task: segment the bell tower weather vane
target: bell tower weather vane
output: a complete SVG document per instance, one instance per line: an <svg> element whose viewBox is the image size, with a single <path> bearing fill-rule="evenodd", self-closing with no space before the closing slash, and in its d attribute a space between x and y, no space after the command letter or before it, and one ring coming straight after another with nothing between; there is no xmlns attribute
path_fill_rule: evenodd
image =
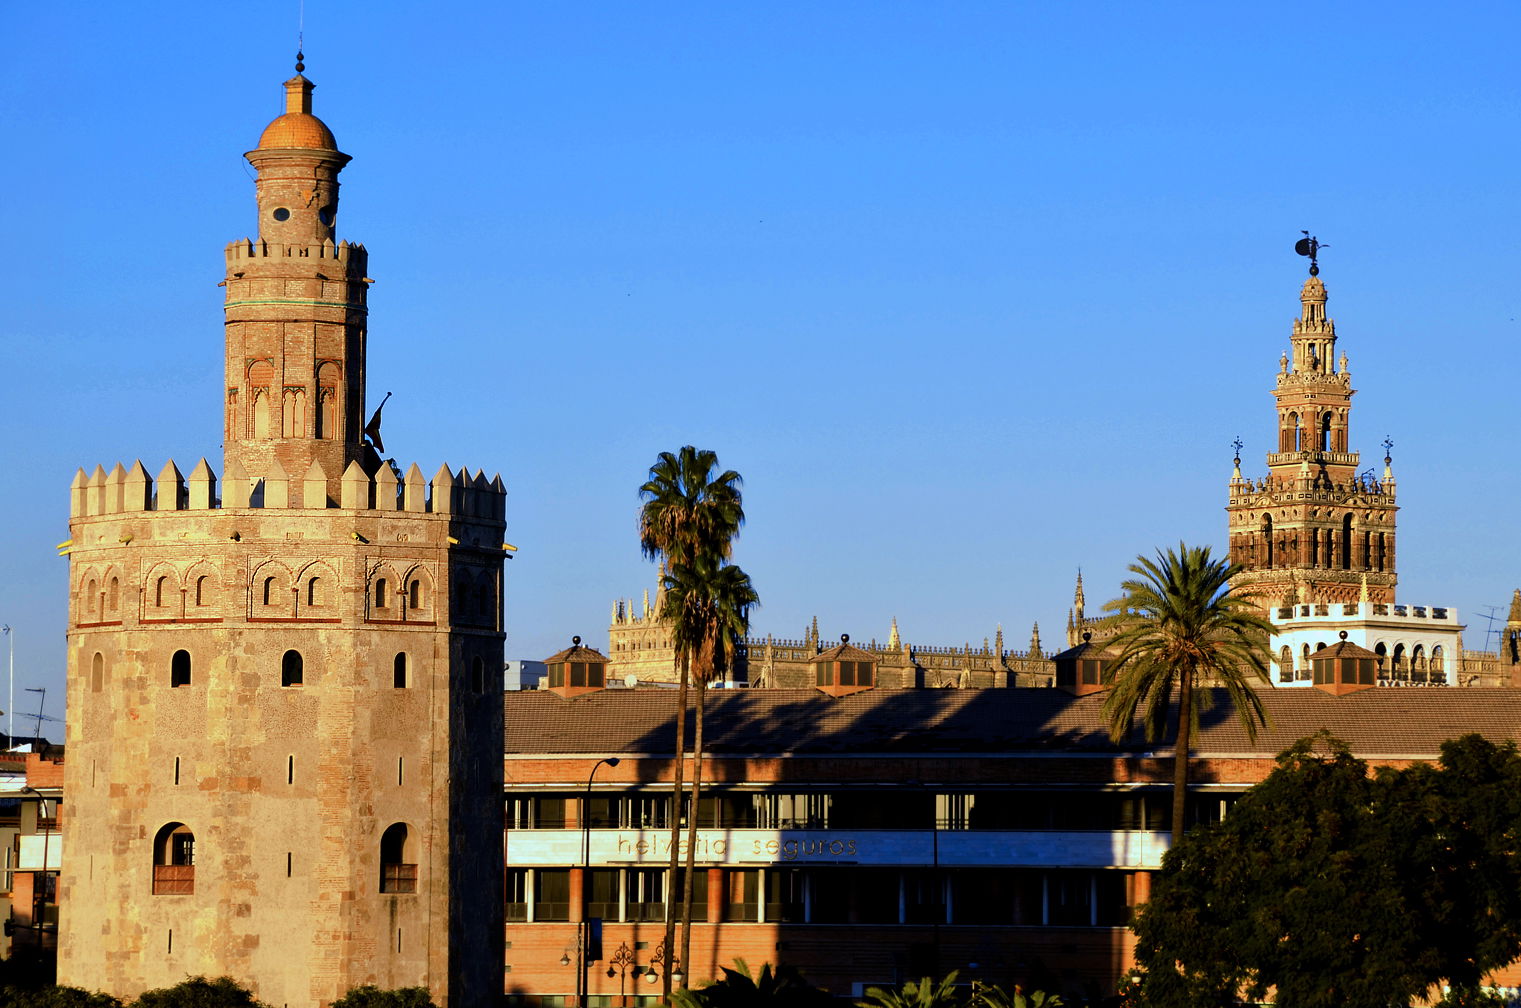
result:
<svg viewBox="0 0 1521 1008"><path fill-rule="evenodd" d="M1295 245L1296 254L1310 258L1309 276L1318 276L1319 271L1317 259L1318 251L1330 246L1320 242L1306 230L1301 230L1304 237L1297 241Z"/></svg>

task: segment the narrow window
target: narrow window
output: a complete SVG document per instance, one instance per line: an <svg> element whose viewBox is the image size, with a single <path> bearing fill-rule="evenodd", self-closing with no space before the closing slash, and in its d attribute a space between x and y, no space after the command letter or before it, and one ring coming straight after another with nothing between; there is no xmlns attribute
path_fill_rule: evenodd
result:
<svg viewBox="0 0 1521 1008"><path fill-rule="evenodd" d="M161 576L155 580L154 601L155 608L164 606L164 589L167 578Z"/></svg>
<svg viewBox="0 0 1521 1008"><path fill-rule="evenodd" d="M374 593L374 604L377 609L382 609L386 608L388 603L387 594L387 582L385 578L376 579Z"/></svg>
<svg viewBox="0 0 1521 1008"><path fill-rule="evenodd" d="M194 871L195 849L194 835L184 823L172 822L162 827L156 834L153 851L153 895L189 894L194 892Z"/></svg>
<svg viewBox="0 0 1521 1008"><path fill-rule="evenodd" d="M197 577L195 584L194 604L198 607L202 607L206 605L208 601L207 588L208 577L204 575Z"/></svg>
<svg viewBox="0 0 1521 1008"><path fill-rule="evenodd" d="M283 687L299 686L303 684L303 660L301 654L295 650L288 650L283 654L281 670L281 683Z"/></svg>
<svg viewBox="0 0 1521 1008"><path fill-rule="evenodd" d="M288 756L287 775L287 784L294 784L294 755Z"/></svg>
<svg viewBox="0 0 1521 1008"><path fill-rule="evenodd" d="M292 852L287 852L287 861L286 868L287 878L292 877L293 863L293 857Z"/></svg>
<svg viewBox="0 0 1521 1008"><path fill-rule="evenodd" d="M397 766L397 785L402 787L404 778L404 757L398 757Z"/></svg>
<svg viewBox="0 0 1521 1008"><path fill-rule="evenodd" d="M119 605L119 579L114 577L110 580L107 598L107 607L112 612L116 611Z"/></svg>
<svg viewBox="0 0 1521 1008"><path fill-rule="evenodd" d="M322 603L322 596L320 578L316 577L312 577L308 582L307 589L307 605L310 607L319 607Z"/></svg>
<svg viewBox="0 0 1521 1008"><path fill-rule="evenodd" d="M187 650L177 650L173 655L171 661L171 687L187 686L191 684L191 657Z"/></svg>
<svg viewBox="0 0 1521 1008"><path fill-rule="evenodd" d="M398 652L393 662L393 688L402 689L407 687L408 683L407 655L403 652Z"/></svg>
<svg viewBox="0 0 1521 1008"><path fill-rule="evenodd" d="M167 949L168 954L173 954L173 928L168 929Z"/></svg>
<svg viewBox="0 0 1521 1008"><path fill-rule="evenodd" d="M1352 566L1352 548L1353 536L1352 523L1353 519L1351 513L1343 516L1341 542L1341 566L1343 570L1350 570Z"/></svg>
<svg viewBox="0 0 1521 1008"><path fill-rule="evenodd" d="M477 656L472 659L471 682L472 691L476 694L482 694L485 689L485 681L484 662L481 657Z"/></svg>
<svg viewBox="0 0 1521 1008"><path fill-rule="evenodd" d="M422 597L421 585L419 580L414 579L410 584L408 588L408 602L409 608L415 610L420 608Z"/></svg>
<svg viewBox="0 0 1521 1008"><path fill-rule="evenodd" d="M176 786L180 784L181 758L177 756L174 759L173 782Z"/></svg>
<svg viewBox="0 0 1521 1008"><path fill-rule="evenodd" d="M274 585L275 579L272 577L266 577L263 583L262 593L263 605L267 606L271 605L274 591Z"/></svg>
<svg viewBox="0 0 1521 1008"><path fill-rule="evenodd" d="M405 824L396 823L385 829L380 841L381 878L379 890L383 893L416 893L417 875L417 864L411 850L413 843Z"/></svg>
<svg viewBox="0 0 1521 1008"><path fill-rule="evenodd" d="M104 661L102 652L96 652L93 656L91 662L91 691L97 693L102 690L104 678Z"/></svg>

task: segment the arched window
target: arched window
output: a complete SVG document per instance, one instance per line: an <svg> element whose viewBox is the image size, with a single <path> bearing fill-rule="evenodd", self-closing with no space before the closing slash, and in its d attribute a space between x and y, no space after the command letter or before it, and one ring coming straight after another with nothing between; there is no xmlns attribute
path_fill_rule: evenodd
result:
<svg viewBox="0 0 1521 1008"><path fill-rule="evenodd" d="M1280 650L1279 659L1279 670L1280 682L1290 682L1294 681L1294 675L1292 650L1285 644Z"/></svg>
<svg viewBox="0 0 1521 1008"><path fill-rule="evenodd" d="M1406 646L1402 643L1397 643L1394 649L1392 659L1392 671L1395 678L1400 679L1408 678L1408 670L1406 666Z"/></svg>
<svg viewBox="0 0 1521 1008"><path fill-rule="evenodd" d="M420 579L413 579L410 583L407 590L408 598L408 605L410 609L416 610L420 608L422 604L423 596Z"/></svg>
<svg viewBox="0 0 1521 1008"><path fill-rule="evenodd" d="M164 589L167 581L167 577L161 576L155 580L154 593L154 607L162 607L164 604Z"/></svg>
<svg viewBox="0 0 1521 1008"><path fill-rule="evenodd" d="M116 612L119 607L119 578L112 577L109 584L106 601L107 610L112 613Z"/></svg>
<svg viewBox="0 0 1521 1008"><path fill-rule="evenodd" d="M380 578L375 581L374 592L374 606L378 609L382 609L386 608L388 604L387 589L387 582L385 578Z"/></svg>
<svg viewBox="0 0 1521 1008"><path fill-rule="evenodd" d="M1343 517L1341 543L1342 550L1341 555L1341 566L1343 570L1350 570L1352 566L1353 515L1349 513Z"/></svg>
<svg viewBox="0 0 1521 1008"><path fill-rule="evenodd" d="M1301 428L1299 415L1296 413L1291 413L1289 417L1291 429L1290 451L1298 451L1303 449L1302 436L1303 433Z"/></svg>
<svg viewBox="0 0 1521 1008"><path fill-rule="evenodd" d="M406 652L398 652L395 657L393 664L393 687L399 689L406 688L408 684L408 664Z"/></svg>
<svg viewBox="0 0 1521 1008"><path fill-rule="evenodd" d="M318 607L322 605L323 592L320 578L314 576L309 579L307 586L307 605L310 607Z"/></svg>
<svg viewBox="0 0 1521 1008"><path fill-rule="evenodd" d="M102 652L95 652L91 661L91 691L97 693L102 690L104 682L104 660Z"/></svg>
<svg viewBox="0 0 1521 1008"><path fill-rule="evenodd" d="M286 687L299 686L303 684L303 678L304 672L302 655L297 651L292 649L285 652L282 658L281 671L281 686Z"/></svg>
<svg viewBox="0 0 1521 1008"><path fill-rule="evenodd" d="M194 603L196 607L202 607L208 604L209 600L209 578L205 574L197 577L195 581L194 598Z"/></svg>
<svg viewBox="0 0 1521 1008"><path fill-rule="evenodd" d="M417 860L413 849L414 843L406 824L394 823L383 832L380 842L380 858L381 864L380 893L415 893L417 889Z"/></svg>
<svg viewBox="0 0 1521 1008"><path fill-rule="evenodd" d="M1332 417L1330 411L1322 414L1320 418L1319 435L1319 450L1324 451L1330 450L1330 437Z"/></svg>
<svg viewBox="0 0 1521 1008"><path fill-rule="evenodd" d="M1272 568L1274 564L1273 522L1270 514L1263 515L1262 534L1266 545L1265 562L1264 567Z"/></svg>
<svg viewBox="0 0 1521 1008"><path fill-rule="evenodd" d="M275 578L271 576L264 579L262 589L262 604L267 606L272 605L275 588Z"/></svg>
<svg viewBox="0 0 1521 1008"><path fill-rule="evenodd" d="M1377 668L1382 676L1384 673L1385 663L1387 656L1387 645L1383 642L1378 642L1373 649L1377 660Z"/></svg>
<svg viewBox="0 0 1521 1008"><path fill-rule="evenodd" d="M1441 645L1435 645L1432 649L1430 659L1430 670L1434 681L1445 675L1444 658L1444 653Z"/></svg>
<svg viewBox="0 0 1521 1008"><path fill-rule="evenodd" d="M471 689L476 694L482 694L485 690L485 667L483 659L479 656L475 656L472 660L471 669Z"/></svg>
<svg viewBox="0 0 1521 1008"><path fill-rule="evenodd" d="M191 684L192 666L191 657L188 651L182 649L174 652L171 659L171 687L187 686Z"/></svg>
<svg viewBox="0 0 1521 1008"><path fill-rule="evenodd" d="M99 603L99 591L98 582L92 578L86 583L81 607L86 616L95 616Z"/></svg>
<svg viewBox="0 0 1521 1008"><path fill-rule="evenodd" d="M195 839L191 830L182 823L172 822L163 826L155 836L153 851L153 894L189 894L194 892Z"/></svg>

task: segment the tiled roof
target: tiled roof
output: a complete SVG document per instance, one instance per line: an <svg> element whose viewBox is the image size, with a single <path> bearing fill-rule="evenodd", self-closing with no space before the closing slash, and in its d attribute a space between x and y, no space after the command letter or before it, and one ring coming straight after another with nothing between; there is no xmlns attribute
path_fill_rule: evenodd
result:
<svg viewBox="0 0 1521 1008"><path fill-rule="evenodd" d="M875 656L846 641L820 653L809 661L813 663L842 660L847 661L860 661L875 662Z"/></svg>
<svg viewBox="0 0 1521 1008"><path fill-rule="evenodd" d="M1061 690L1037 688L951 689L877 689L835 698L811 689L750 689L709 691L705 709L706 747L711 754L1121 753L1168 750L1170 735L1148 744L1137 731L1119 745L1110 743L1101 709L1106 692L1076 698ZM1193 752L1200 755L1276 755L1300 738L1326 728L1360 755L1435 757L1443 741L1474 731L1496 740L1521 740L1521 689L1507 688L1375 688L1339 697L1311 688L1258 690L1270 722L1251 743L1222 690L1201 691L1216 702L1202 717ZM674 747L675 690L605 690L567 699L545 691L508 692L505 701L506 748L509 755L583 753L662 754Z"/></svg>
<svg viewBox="0 0 1521 1008"><path fill-rule="evenodd" d="M607 657L595 649L578 644L569 647L544 660L546 664L555 662L570 661L574 662L607 661Z"/></svg>

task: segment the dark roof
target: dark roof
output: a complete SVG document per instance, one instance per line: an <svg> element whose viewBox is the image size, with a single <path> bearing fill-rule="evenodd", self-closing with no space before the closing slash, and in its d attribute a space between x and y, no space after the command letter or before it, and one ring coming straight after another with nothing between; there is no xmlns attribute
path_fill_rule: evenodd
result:
<svg viewBox="0 0 1521 1008"><path fill-rule="evenodd" d="M820 653L810 660L810 663L817 663L840 660L849 661L863 661L872 662L876 660L874 655L861 649L850 643L847 639L834 647Z"/></svg>
<svg viewBox="0 0 1521 1008"><path fill-rule="evenodd" d="M1130 753L1171 749L1171 733L1149 744L1136 730L1121 744L1110 743L1101 708L1107 692L1080 697L1048 688L927 689L874 689L836 698L811 689L709 690L705 710L706 749L713 754L905 754ZM1199 691L1214 701L1193 744L1195 755L1276 755L1300 738L1326 728L1360 755L1436 757L1442 741L1475 731L1495 740L1521 740L1521 688L1375 688L1339 697L1311 688L1258 690L1270 721L1252 743L1221 689ZM506 752L510 755L585 753L664 754L674 747L675 690L598 691L569 699L546 691L507 692L505 699Z"/></svg>
<svg viewBox="0 0 1521 1008"><path fill-rule="evenodd" d="M576 662L607 661L607 657L595 649L578 644L561 651L544 660L545 664L566 661Z"/></svg>

